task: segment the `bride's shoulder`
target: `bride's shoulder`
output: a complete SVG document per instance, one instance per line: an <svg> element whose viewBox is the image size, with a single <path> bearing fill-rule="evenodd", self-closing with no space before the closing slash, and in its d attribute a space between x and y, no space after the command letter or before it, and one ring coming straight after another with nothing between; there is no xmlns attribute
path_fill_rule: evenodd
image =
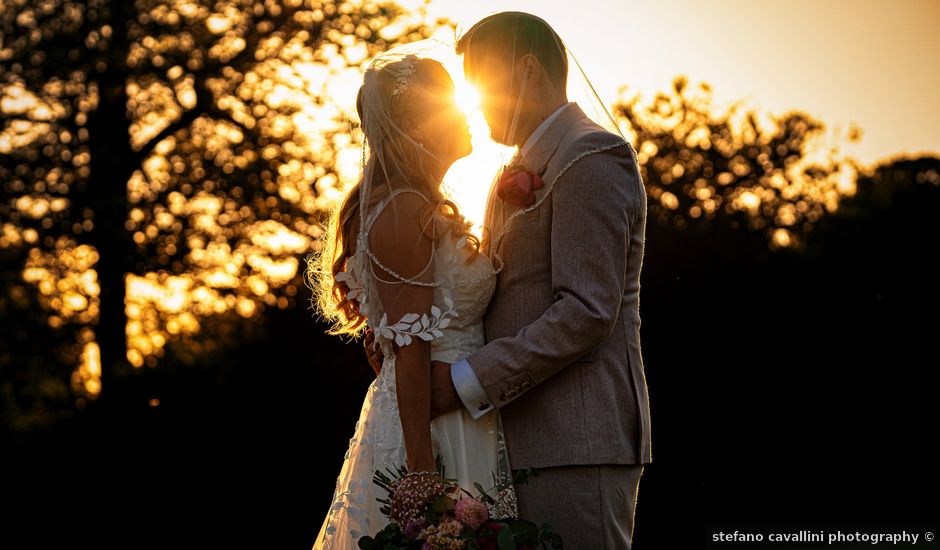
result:
<svg viewBox="0 0 940 550"><path fill-rule="evenodd" d="M394 270L401 269L410 272L410 268L425 265L432 257L439 225L433 212L433 205L423 194L402 190L390 196L385 197L374 214L367 230L368 247L374 260L379 260Z"/></svg>
<svg viewBox="0 0 940 550"><path fill-rule="evenodd" d="M421 228L428 219L431 208L431 202L425 196L416 190L406 189L399 189L390 195L383 198L371 217L369 224L370 234L384 235L389 231L394 231L396 235L405 232L412 232L417 228Z"/></svg>
<svg viewBox="0 0 940 550"><path fill-rule="evenodd" d="M379 246L383 242L389 246L392 240L400 244L428 238L439 247L459 238L459 227L463 221L462 217L455 217L448 205L449 201L435 201L415 189L401 188L380 201L378 208L373 210L368 232L370 245Z"/></svg>

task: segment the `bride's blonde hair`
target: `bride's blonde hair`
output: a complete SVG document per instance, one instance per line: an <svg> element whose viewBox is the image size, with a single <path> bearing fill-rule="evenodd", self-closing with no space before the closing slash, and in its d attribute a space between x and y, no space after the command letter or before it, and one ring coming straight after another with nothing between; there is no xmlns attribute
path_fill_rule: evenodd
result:
<svg viewBox="0 0 940 550"><path fill-rule="evenodd" d="M349 191L340 204L330 212L327 225L319 240L320 250L308 255L305 279L313 292L312 305L323 319L331 323L328 334L358 336L364 329L367 316L360 313L358 300L347 298L350 290L346 283L336 280L336 275L345 270L348 259L354 254L361 221L360 196L365 170L359 180ZM384 170L374 168L368 206L373 206L389 195L389 186L377 183L390 183L415 189L429 199L420 215L423 233L435 240L451 230L455 234L466 237L472 252L467 261L479 253L480 240L470 232L472 225L459 212L458 206L441 192L439 178L425 165L426 153L411 140L398 132L381 132ZM422 58L415 61L415 75L404 94L395 91L397 82L396 67L405 61L394 62L377 69L377 80L382 102L394 124L405 129L414 115L421 90L450 79L442 64L432 59ZM365 136L372 136L375 129L366 127L363 105L364 84L357 94L357 110ZM374 147L370 147L367 162L374 166L379 162ZM435 212L444 223L443 227L437 227Z"/></svg>

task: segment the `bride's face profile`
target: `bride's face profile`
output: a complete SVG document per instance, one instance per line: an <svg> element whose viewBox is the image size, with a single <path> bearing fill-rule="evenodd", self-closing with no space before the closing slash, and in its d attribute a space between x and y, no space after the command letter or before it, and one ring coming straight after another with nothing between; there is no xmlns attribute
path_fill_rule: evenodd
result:
<svg viewBox="0 0 940 550"><path fill-rule="evenodd" d="M410 134L437 158L446 163L450 163L471 153L472 149L470 132L467 117L459 107L456 100L454 82L444 67L432 61L419 64L418 73L425 72L422 76L422 82L406 100L411 103L409 110L413 114Z"/></svg>

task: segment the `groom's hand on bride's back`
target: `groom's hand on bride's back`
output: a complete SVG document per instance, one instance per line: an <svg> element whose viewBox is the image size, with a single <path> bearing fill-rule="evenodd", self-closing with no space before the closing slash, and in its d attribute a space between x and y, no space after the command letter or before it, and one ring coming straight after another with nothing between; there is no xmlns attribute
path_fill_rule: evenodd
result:
<svg viewBox="0 0 940 550"><path fill-rule="evenodd" d="M458 409L463 406L452 380L450 373L450 364L439 361L431 361L431 419L443 414ZM367 329L364 341L364 346L368 361L378 377L380 373L384 357L380 347L376 346L372 329ZM393 346L397 350L398 346Z"/></svg>
<svg viewBox="0 0 940 550"><path fill-rule="evenodd" d="M380 374L384 358L384 354L379 346L375 345L374 333L370 327L365 333L364 346L368 362L378 377Z"/></svg>
<svg viewBox="0 0 940 550"><path fill-rule="evenodd" d="M432 420L438 416L458 409L463 407L462 402L453 382L451 375L451 365L445 362L432 360L430 373L431 395L431 418Z"/></svg>

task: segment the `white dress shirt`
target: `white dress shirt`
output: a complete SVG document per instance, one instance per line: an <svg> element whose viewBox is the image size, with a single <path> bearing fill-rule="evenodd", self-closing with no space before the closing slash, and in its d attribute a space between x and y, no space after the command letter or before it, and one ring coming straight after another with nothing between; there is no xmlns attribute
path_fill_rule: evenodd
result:
<svg viewBox="0 0 940 550"><path fill-rule="evenodd" d="M451 365L451 377L457 392L471 416L476 419L494 408L486 395L484 389L466 359L462 358ZM573 102L568 102L557 109L543 121L527 139L520 150L520 154L524 157L538 141L557 116Z"/></svg>
<svg viewBox="0 0 940 550"><path fill-rule="evenodd" d="M520 151L522 156L524 157L538 141L557 116L567 107L574 102L568 102L557 109L542 122L531 134L523 145Z"/></svg>

